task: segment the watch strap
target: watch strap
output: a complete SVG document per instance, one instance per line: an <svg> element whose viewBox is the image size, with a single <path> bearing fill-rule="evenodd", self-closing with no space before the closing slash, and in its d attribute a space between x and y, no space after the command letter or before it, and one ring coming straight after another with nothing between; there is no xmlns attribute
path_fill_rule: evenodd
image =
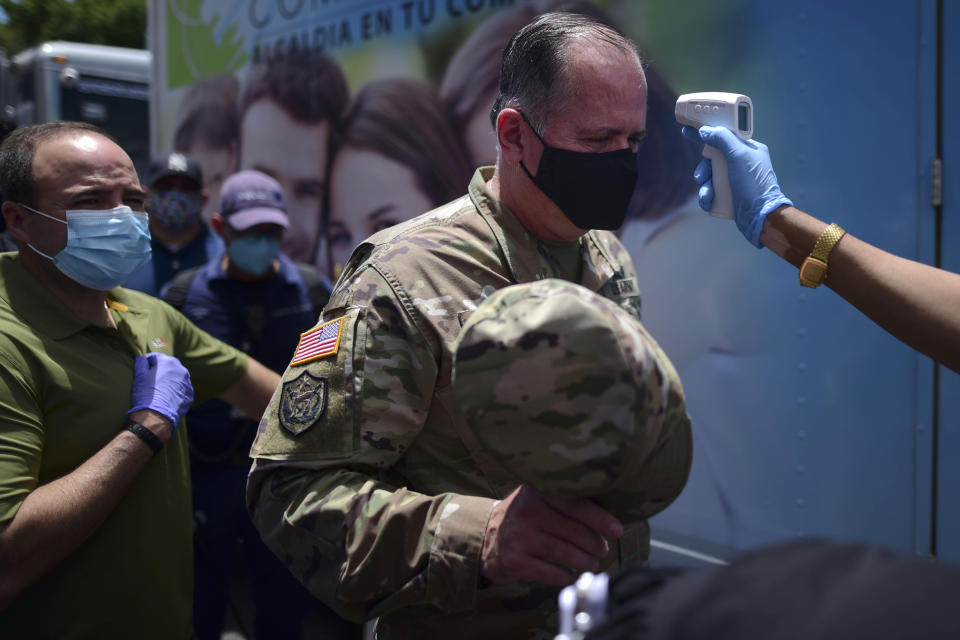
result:
<svg viewBox="0 0 960 640"><path fill-rule="evenodd" d="M149 429L140 423L130 419L126 424L124 428L135 435L151 449L155 456L163 448L163 441Z"/></svg>
<svg viewBox="0 0 960 640"><path fill-rule="evenodd" d="M835 223L831 223L821 234L818 238L812 251L810 257L818 259L826 263L830 253L846 232L840 226Z"/></svg>
<svg viewBox="0 0 960 640"><path fill-rule="evenodd" d="M831 252L846 232L837 223L831 223L819 236L812 251L804 260L800 267L799 278L802 285L813 289L821 285L828 276L828 259Z"/></svg>

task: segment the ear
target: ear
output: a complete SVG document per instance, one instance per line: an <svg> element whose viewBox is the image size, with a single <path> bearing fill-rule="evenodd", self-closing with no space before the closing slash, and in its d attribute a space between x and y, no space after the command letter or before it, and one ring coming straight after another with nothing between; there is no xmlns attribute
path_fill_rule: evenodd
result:
<svg viewBox="0 0 960 640"><path fill-rule="evenodd" d="M30 214L24 210L21 206L11 201L5 201L2 205L2 211L6 224L6 228L15 239L20 243L26 244L29 240L29 234L26 229L27 219Z"/></svg>
<svg viewBox="0 0 960 640"><path fill-rule="evenodd" d="M501 150L501 156L508 164L517 165L524 157L524 145L533 136L518 110L510 108L505 108L498 114L496 119L498 144Z"/></svg>
<svg viewBox="0 0 960 640"><path fill-rule="evenodd" d="M210 219L210 224L213 230L219 235L226 241L227 239L225 232L225 222L222 216L219 212L214 212Z"/></svg>

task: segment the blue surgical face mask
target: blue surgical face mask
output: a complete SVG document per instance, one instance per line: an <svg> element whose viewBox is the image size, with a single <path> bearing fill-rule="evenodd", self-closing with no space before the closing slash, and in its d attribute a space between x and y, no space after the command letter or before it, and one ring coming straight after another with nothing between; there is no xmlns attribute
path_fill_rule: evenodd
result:
<svg viewBox="0 0 960 640"><path fill-rule="evenodd" d="M234 266L244 272L257 276L264 274L270 267L279 254L281 243L280 239L274 236L262 235L250 235L236 238L230 242L227 250L231 261Z"/></svg>
<svg viewBox="0 0 960 640"><path fill-rule="evenodd" d="M147 213L133 211L129 206L122 206L107 210L68 210L64 221L22 204L25 209L67 226L67 242L65 247L54 256L47 255L28 242L29 247L38 254L52 261L60 271L76 282L91 289L104 291L120 285L151 258L151 250L149 229Z"/></svg>

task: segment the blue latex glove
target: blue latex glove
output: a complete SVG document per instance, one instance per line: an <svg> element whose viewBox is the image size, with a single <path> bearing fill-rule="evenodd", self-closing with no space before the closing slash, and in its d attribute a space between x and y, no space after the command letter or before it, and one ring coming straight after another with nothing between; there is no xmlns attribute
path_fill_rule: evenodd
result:
<svg viewBox="0 0 960 640"><path fill-rule="evenodd" d="M175 432L178 424L193 402L194 395L189 372L177 358L159 353L149 353L144 356L139 356L135 359L132 392L132 408L127 412L127 416L134 412L145 409L150 409L159 413L171 421Z"/></svg>
<svg viewBox="0 0 960 640"><path fill-rule="evenodd" d="M756 247L761 248L760 236L766 216L780 206L794 204L781 191L771 163L767 145L753 140L743 141L725 127L703 126L698 130L689 126L683 126L683 135L689 139L716 147L726 156L736 224L745 237ZM699 185L698 200L702 209L709 212L714 196L711 161L705 158L695 169L694 178Z"/></svg>

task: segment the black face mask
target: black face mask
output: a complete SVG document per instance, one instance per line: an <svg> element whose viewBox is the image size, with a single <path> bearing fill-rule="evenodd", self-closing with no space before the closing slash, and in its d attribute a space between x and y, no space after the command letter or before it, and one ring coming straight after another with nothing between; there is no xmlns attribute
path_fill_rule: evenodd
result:
<svg viewBox="0 0 960 640"><path fill-rule="evenodd" d="M550 200L554 202L573 224L584 230L596 229L615 230L622 225L639 176L638 154L629 148L600 153L580 152L548 146L524 115L520 113L544 147L536 176L532 175L521 160L521 166L529 178Z"/></svg>

